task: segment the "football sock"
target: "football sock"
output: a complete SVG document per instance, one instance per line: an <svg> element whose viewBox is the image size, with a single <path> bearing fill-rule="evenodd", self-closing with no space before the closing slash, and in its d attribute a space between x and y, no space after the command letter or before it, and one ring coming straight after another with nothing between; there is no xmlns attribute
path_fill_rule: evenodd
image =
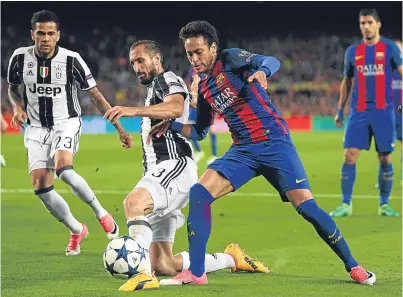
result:
<svg viewBox="0 0 403 297"><path fill-rule="evenodd" d="M380 206L386 204L388 204L391 191L393 182L394 173L392 164L380 164L378 174L378 182L380 193L380 200L379 204Z"/></svg>
<svg viewBox="0 0 403 297"><path fill-rule="evenodd" d="M212 196L201 184L197 183L191 187L189 195L189 212L187 226L189 247L190 265L189 270L197 277L201 277L205 271L205 255L207 242L211 232L211 203L215 200Z"/></svg>
<svg viewBox="0 0 403 297"><path fill-rule="evenodd" d="M316 230L318 234L326 243L339 257L343 262L347 271L350 272L352 268L358 265L358 263L353 257L346 241L342 235L336 224L332 218L317 205L314 199L310 199L300 204L296 209L299 214L306 220L312 224Z"/></svg>
<svg viewBox="0 0 403 297"><path fill-rule="evenodd" d="M350 205L351 204L353 188L356 176L356 164L351 164L343 163L341 173L341 184L343 199L343 203L349 204Z"/></svg>
<svg viewBox="0 0 403 297"><path fill-rule="evenodd" d="M148 251L152 242L153 234L148 218L145 216L137 216L128 219L127 223L129 234L129 236L135 239L141 247ZM151 262L149 258L144 261L142 261L139 267L139 271L143 272L151 276L152 275L151 266Z"/></svg>
<svg viewBox="0 0 403 297"><path fill-rule="evenodd" d="M211 133L210 131L211 143L212 155L215 156L217 156L217 134L215 133Z"/></svg>
<svg viewBox="0 0 403 297"><path fill-rule="evenodd" d="M60 169L56 172L57 176L64 182L70 186L74 194L78 197L84 202L88 204L94 211L97 218L100 218L108 213L102 206L92 190L84 179L73 170L73 166L69 165L64 167Z"/></svg>
<svg viewBox="0 0 403 297"><path fill-rule="evenodd" d="M83 228L82 224L74 218L66 201L55 191L53 186L48 187L40 189L34 191L35 195L39 197L45 207L54 217L65 225L69 229L72 234L79 234L82 232Z"/></svg>
<svg viewBox="0 0 403 297"><path fill-rule="evenodd" d="M223 269L230 268L234 266L235 266L235 262L232 256L228 254L222 253L215 253L211 254L206 254L205 257L205 272L207 273L212 272ZM182 271L189 269L190 265L189 253L186 251L179 253L182 257L183 261L183 266Z"/></svg>

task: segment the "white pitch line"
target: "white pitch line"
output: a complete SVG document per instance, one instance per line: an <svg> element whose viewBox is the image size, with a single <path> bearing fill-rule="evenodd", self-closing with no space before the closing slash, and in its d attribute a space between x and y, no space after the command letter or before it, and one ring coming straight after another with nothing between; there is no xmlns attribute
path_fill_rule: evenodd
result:
<svg viewBox="0 0 403 297"><path fill-rule="evenodd" d="M239 196L262 197L279 197L278 193L262 192L253 193L247 192L235 192L228 195L235 196ZM93 190L97 194L122 195L126 195L130 192L130 188L129 190ZM33 189L1 189L1 193L14 194L25 194L29 193L33 194ZM330 194L327 193L323 194L314 194L314 197L321 198L334 198L341 199L341 194ZM354 198L365 199L379 199L379 196L375 195L354 195ZM57 192L62 194L73 193L69 190L65 189L58 189ZM391 198L399 198L399 196L391 196Z"/></svg>

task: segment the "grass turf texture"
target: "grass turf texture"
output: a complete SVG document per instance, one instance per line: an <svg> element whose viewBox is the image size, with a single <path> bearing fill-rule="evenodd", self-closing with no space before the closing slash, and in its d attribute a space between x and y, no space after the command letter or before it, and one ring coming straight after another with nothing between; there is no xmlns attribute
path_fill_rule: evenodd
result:
<svg viewBox="0 0 403 297"><path fill-rule="evenodd" d="M209 274L209 286L162 287L158 290L128 293L147 296L322 296L382 296L389 297L402 295L402 218L385 218L377 215L378 191L374 186L377 181L378 167L375 151L362 152L359 160L353 202L353 216L336 220L354 255L365 268L377 274L377 283L371 287L358 286L351 281L341 262L316 234L312 226L297 215L290 204L282 203L270 185L262 178L255 179L240 189L237 195L226 196L213 204L213 229L208 245L208 252L221 252L229 242L238 242L248 253L265 261L273 271L270 275L247 274L243 273L233 274L226 270ZM90 208L73 195L65 184L59 180L55 180L55 187L68 202L74 215L89 226L90 235L82 244L81 255L67 258L64 253L69 234L65 227L48 214L38 198L34 196L27 171L27 160L22 136L5 135L2 139L2 153L6 156L7 166L1 171L2 191L2 260L2 297L41 296L124 296L129 295L116 291L122 282L112 278L103 268L102 255L108 241ZM117 135L82 135L79 151L73 168L84 177L92 188L103 191L97 195L101 202L115 217L121 228L121 235L127 234L122 203L125 196L134 186L142 175L141 154L139 135L135 135L135 147L129 151L120 147ZM312 132L308 133L293 133L293 138L305 166L317 203L326 211L330 211L340 204L340 171L342 159L342 132ZM395 181L392 193L391 206L400 212L402 208L401 201L400 174L401 170L399 154L394 153ZM186 228L182 227L177 233L174 251L178 252L187 249ZM218 135L219 154L224 153L231 144L230 135ZM199 175L206 169L205 159L199 163ZM204 149L209 152L209 137L201 143ZM7 191L11 189L19 189L23 192Z"/></svg>

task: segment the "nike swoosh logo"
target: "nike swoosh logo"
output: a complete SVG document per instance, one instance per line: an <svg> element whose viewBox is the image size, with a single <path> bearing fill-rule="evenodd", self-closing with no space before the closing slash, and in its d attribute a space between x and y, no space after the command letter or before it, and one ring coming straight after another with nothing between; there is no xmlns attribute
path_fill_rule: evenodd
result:
<svg viewBox="0 0 403 297"><path fill-rule="evenodd" d="M194 281L186 282L182 281L182 283L183 285L190 284Z"/></svg>
<svg viewBox="0 0 403 297"><path fill-rule="evenodd" d="M358 60L364 57L365 56L360 55L362 56L356 56L355 59Z"/></svg>
<svg viewBox="0 0 403 297"><path fill-rule="evenodd" d="M334 233L332 235L328 235L328 237L329 239L333 237L336 233L337 232L337 228L336 228Z"/></svg>
<svg viewBox="0 0 403 297"><path fill-rule="evenodd" d="M296 180L297 185L298 184L305 180L307 179L299 179L301 180L297 179Z"/></svg>

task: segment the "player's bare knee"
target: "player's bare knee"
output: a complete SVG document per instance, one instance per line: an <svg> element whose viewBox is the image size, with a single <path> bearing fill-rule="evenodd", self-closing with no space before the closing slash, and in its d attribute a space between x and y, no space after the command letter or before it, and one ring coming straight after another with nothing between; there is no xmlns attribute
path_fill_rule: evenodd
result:
<svg viewBox="0 0 403 297"><path fill-rule="evenodd" d="M53 171L48 169L42 168L41 169L37 169L32 171L31 174L31 182L35 190L38 190L42 189L47 188L53 185Z"/></svg>
<svg viewBox="0 0 403 297"><path fill-rule="evenodd" d="M383 165L391 164L392 162L392 157L391 152L387 152L385 153L378 153L378 156L380 164Z"/></svg>
<svg viewBox="0 0 403 297"><path fill-rule="evenodd" d="M296 208L301 204L306 201L313 198L313 195L311 191L307 189L294 189L296 190L291 190L286 192L286 195L289 200L294 207L295 208Z"/></svg>
<svg viewBox="0 0 403 297"><path fill-rule="evenodd" d="M124 200L123 204L126 211L127 212L148 214L149 213L153 210L154 204L151 196L147 190L143 188L136 188L131 192L130 192Z"/></svg>
<svg viewBox="0 0 403 297"><path fill-rule="evenodd" d="M344 152L344 161L347 165L348 164L352 165L356 163L359 156L359 150L354 148L346 148Z"/></svg>

